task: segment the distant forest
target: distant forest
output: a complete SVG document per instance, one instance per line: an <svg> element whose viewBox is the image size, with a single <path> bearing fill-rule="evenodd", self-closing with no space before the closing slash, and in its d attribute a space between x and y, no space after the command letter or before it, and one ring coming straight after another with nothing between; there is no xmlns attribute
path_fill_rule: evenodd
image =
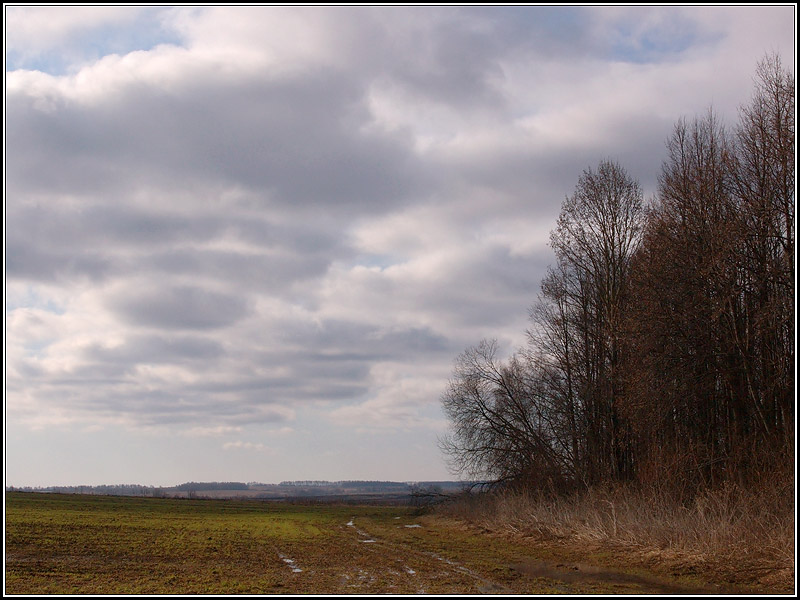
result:
<svg viewBox="0 0 800 600"><path fill-rule="evenodd" d="M795 120L794 78L773 54L757 65L753 98L741 107L737 124L724 125L712 109L693 119L679 119L668 141L655 197L646 203L639 183L618 163L607 159L582 173L571 196L566 197L550 240L556 259L541 284L541 292L531 308L527 345L508 359L501 359L496 341L485 340L460 355L442 402L452 430L440 443L456 473L537 488L580 489L610 482L634 482L690 491L729 482L747 484L784 467L790 477L794 463L795 335Z"/></svg>
<svg viewBox="0 0 800 600"><path fill-rule="evenodd" d="M423 482L402 482L357 480L343 481L297 480L273 484L254 482L188 482L173 486L162 487L133 484L103 485L92 486L86 485L34 487L9 487L6 491L20 491L50 493L71 493L105 495L162 497L240 497L265 498L323 496L340 496L374 494L412 495L421 493L456 492L472 485L472 482L439 481Z"/></svg>

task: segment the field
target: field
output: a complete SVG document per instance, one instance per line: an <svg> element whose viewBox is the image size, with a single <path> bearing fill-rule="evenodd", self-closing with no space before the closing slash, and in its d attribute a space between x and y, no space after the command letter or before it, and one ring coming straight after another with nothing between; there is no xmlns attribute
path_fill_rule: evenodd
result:
<svg viewBox="0 0 800 600"><path fill-rule="evenodd" d="M491 535L457 521L409 507L294 503L241 500L166 499L6 492L6 594L375 594L380 593L461 594L716 593L727 591L680 574L659 576L631 567L621 569L610 555L585 549L564 549L518 538Z"/></svg>

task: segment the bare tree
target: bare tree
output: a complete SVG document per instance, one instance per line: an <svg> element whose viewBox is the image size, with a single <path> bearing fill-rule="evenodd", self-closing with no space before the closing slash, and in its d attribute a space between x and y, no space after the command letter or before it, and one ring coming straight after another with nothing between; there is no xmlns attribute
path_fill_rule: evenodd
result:
<svg viewBox="0 0 800 600"><path fill-rule="evenodd" d="M756 93L750 104L742 109L740 123L729 135L712 112L690 123L679 120L668 143L668 157L661 172L657 202L648 219L644 241L634 263L632 286L634 299L627 314L627 331L635 358L626 365L629 392L625 407L651 464L673 462L680 471L698 479L697 483L713 484L718 478L743 477L752 471L753 449L786 448L793 430L794 300L794 79L782 70L778 58L769 56L758 67Z"/></svg>
<svg viewBox="0 0 800 600"><path fill-rule="evenodd" d="M543 356L548 364L545 370L554 386L553 391L561 398L569 428L573 429L571 446L578 473L588 482L610 477L628 477L633 473L628 432L620 419L619 404L623 392L621 366L624 344L622 337L622 319L626 300L631 258L639 243L643 222L643 197L640 185L617 163L606 160L600 163L596 171L588 169L580 177L573 195L566 199L551 239L558 263L544 281L538 307L533 309L534 326L528 333L533 346L547 349Z"/></svg>
<svg viewBox="0 0 800 600"><path fill-rule="evenodd" d="M755 93L750 103L742 108L735 138L736 144L732 159L732 191L739 201L739 215L742 225L739 251L742 264L739 275L740 305L736 313L731 305L731 319L738 362L745 381L742 392L751 410L763 415L763 435L786 437L793 416L794 316L795 122L794 77L784 70L779 57L773 54L761 61L757 67Z"/></svg>
<svg viewBox="0 0 800 600"><path fill-rule="evenodd" d="M475 347L469 348L457 359L454 374L442 399L443 408L451 423L451 433L440 441L440 446L448 457L453 470L473 478L486 478L498 481L540 483L547 479L548 484L560 483L565 469L565 459L553 437L550 410L541 402L542 396L537 393L537 380L522 357L514 356L505 363L497 360L497 342L484 340Z"/></svg>
<svg viewBox="0 0 800 600"><path fill-rule="evenodd" d="M658 203L650 215L643 251L634 274L635 296L629 315L630 330L635 337L636 359L629 367L634 393L629 403L638 409L636 425L650 449L687 442L697 444L690 455L702 464L710 464L725 452L725 438L717 434L728 410L726 384L722 377L729 339L725 319L728 304L735 291L735 240L738 234L736 207L727 187L728 135L710 110L707 115L690 123L680 119L667 143L668 156L659 179Z"/></svg>

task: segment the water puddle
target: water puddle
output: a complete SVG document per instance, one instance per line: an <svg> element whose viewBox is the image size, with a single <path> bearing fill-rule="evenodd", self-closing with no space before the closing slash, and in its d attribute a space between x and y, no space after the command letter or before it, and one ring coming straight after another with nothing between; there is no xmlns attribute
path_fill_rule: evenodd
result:
<svg viewBox="0 0 800 600"><path fill-rule="evenodd" d="M681 594L697 594L698 590L691 590L678 585L652 578L609 570L593 565L581 563L555 563L536 560L510 565L512 569L522 574L536 578L540 577L570 583L588 582L592 581L602 583L636 586L646 593Z"/></svg>
<svg viewBox="0 0 800 600"><path fill-rule="evenodd" d="M355 529L356 533L361 537L367 539L360 539L359 542L364 543L375 543L377 540L370 538L369 534L357 528L354 523L354 517L346 525Z"/></svg>
<svg viewBox="0 0 800 600"><path fill-rule="evenodd" d="M303 570L297 566L294 560L283 555L279 553L278 555L281 560L287 564L291 568L293 573L299 573Z"/></svg>

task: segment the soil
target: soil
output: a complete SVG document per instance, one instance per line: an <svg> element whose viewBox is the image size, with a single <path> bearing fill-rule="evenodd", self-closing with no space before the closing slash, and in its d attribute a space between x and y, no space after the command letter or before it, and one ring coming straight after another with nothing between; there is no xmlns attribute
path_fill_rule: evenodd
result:
<svg viewBox="0 0 800 600"><path fill-rule="evenodd" d="M6 593L13 594L439 594L651 594L674 595L728 594L792 594L794 585L794 570L721 568L682 556L589 545L568 540L548 540L489 532L457 520L404 507L297 505L282 503L138 499L68 496L43 497L31 494L6 494Z"/></svg>

